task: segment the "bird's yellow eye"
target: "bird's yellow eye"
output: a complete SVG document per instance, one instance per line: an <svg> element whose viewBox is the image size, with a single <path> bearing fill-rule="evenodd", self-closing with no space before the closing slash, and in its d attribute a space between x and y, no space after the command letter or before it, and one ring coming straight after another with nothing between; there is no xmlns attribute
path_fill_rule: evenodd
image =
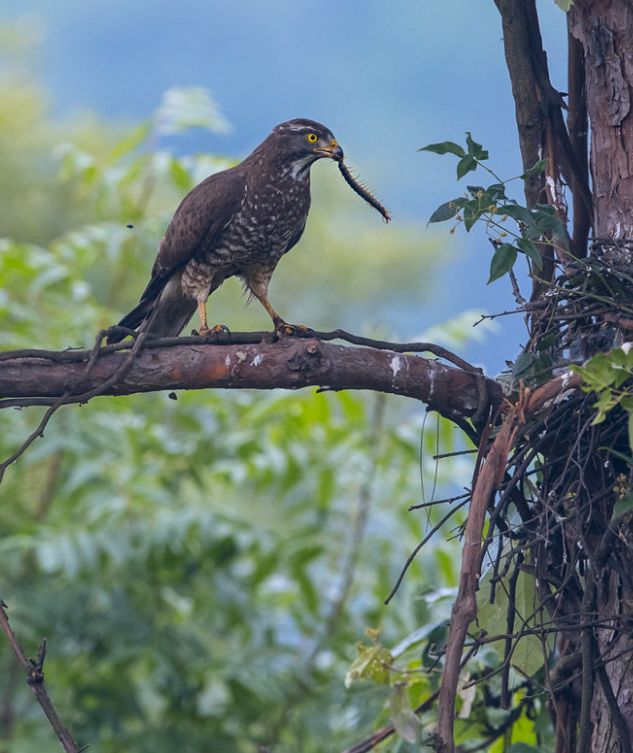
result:
<svg viewBox="0 0 633 753"><path fill-rule="evenodd" d="M313 133L308 133L307 138L308 142L312 143L316 143L318 140L318 138L317 134Z"/></svg>

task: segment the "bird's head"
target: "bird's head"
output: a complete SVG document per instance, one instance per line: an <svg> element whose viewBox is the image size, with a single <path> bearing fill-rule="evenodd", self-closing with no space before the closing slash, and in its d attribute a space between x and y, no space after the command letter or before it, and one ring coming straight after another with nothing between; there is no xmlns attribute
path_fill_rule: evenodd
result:
<svg viewBox="0 0 633 753"><path fill-rule="evenodd" d="M343 151L330 130L325 126L315 121L307 119L294 119L275 126L271 135L279 152L289 161L297 166L297 172L304 172L315 160L326 157L339 161L343 159Z"/></svg>

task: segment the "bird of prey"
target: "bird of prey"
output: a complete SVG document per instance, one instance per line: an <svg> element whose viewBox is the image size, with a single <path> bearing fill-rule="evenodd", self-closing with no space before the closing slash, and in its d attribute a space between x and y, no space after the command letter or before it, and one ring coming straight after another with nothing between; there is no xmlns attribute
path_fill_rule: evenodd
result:
<svg viewBox="0 0 633 753"><path fill-rule="evenodd" d="M260 301L272 319L277 334L291 334L294 328L286 323L275 310L268 299L269 281L282 256L298 242L304 230L310 205L310 168L320 158L326 157L342 162L343 152L330 130L320 123L306 119L295 119L277 125L263 142L237 166L212 175L196 186L179 205L162 239L149 281L137 306L120 321L118 326L160 336L177 336L187 324L197 309L200 321L199 334L207 334L206 300L230 276L240 276L249 292ZM115 329L108 342L116 342L126 335Z"/></svg>

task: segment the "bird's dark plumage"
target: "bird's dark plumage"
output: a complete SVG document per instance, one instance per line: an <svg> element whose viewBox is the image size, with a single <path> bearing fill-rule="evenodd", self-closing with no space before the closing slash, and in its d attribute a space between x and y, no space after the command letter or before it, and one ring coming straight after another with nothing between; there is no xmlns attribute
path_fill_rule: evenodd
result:
<svg viewBox="0 0 633 753"><path fill-rule="evenodd" d="M121 320L120 326L162 336L179 335L198 307L202 333L207 331L205 304L208 297L226 279L235 275L241 277L249 291L260 300L273 320L276 330L287 326L271 306L267 296L269 280L281 257L297 243L304 229L310 205L310 167L319 157L342 159L343 154L330 130L316 121L296 119L277 125L268 137L237 166L210 176L194 188L179 205L161 242L150 280L137 306ZM124 336L118 333L108 339L114 343Z"/></svg>

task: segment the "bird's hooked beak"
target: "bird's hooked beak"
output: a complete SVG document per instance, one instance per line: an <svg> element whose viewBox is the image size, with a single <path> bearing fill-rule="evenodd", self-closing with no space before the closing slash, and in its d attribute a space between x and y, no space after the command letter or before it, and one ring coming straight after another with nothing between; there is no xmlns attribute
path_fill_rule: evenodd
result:
<svg viewBox="0 0 633 753"><path fill-rule="evenodd" d="M344 156L342 148L338 144L336 140L332 139L327 146L316 146L313 151L320 156L330 158L336 161L342 161Z"/></svg>

